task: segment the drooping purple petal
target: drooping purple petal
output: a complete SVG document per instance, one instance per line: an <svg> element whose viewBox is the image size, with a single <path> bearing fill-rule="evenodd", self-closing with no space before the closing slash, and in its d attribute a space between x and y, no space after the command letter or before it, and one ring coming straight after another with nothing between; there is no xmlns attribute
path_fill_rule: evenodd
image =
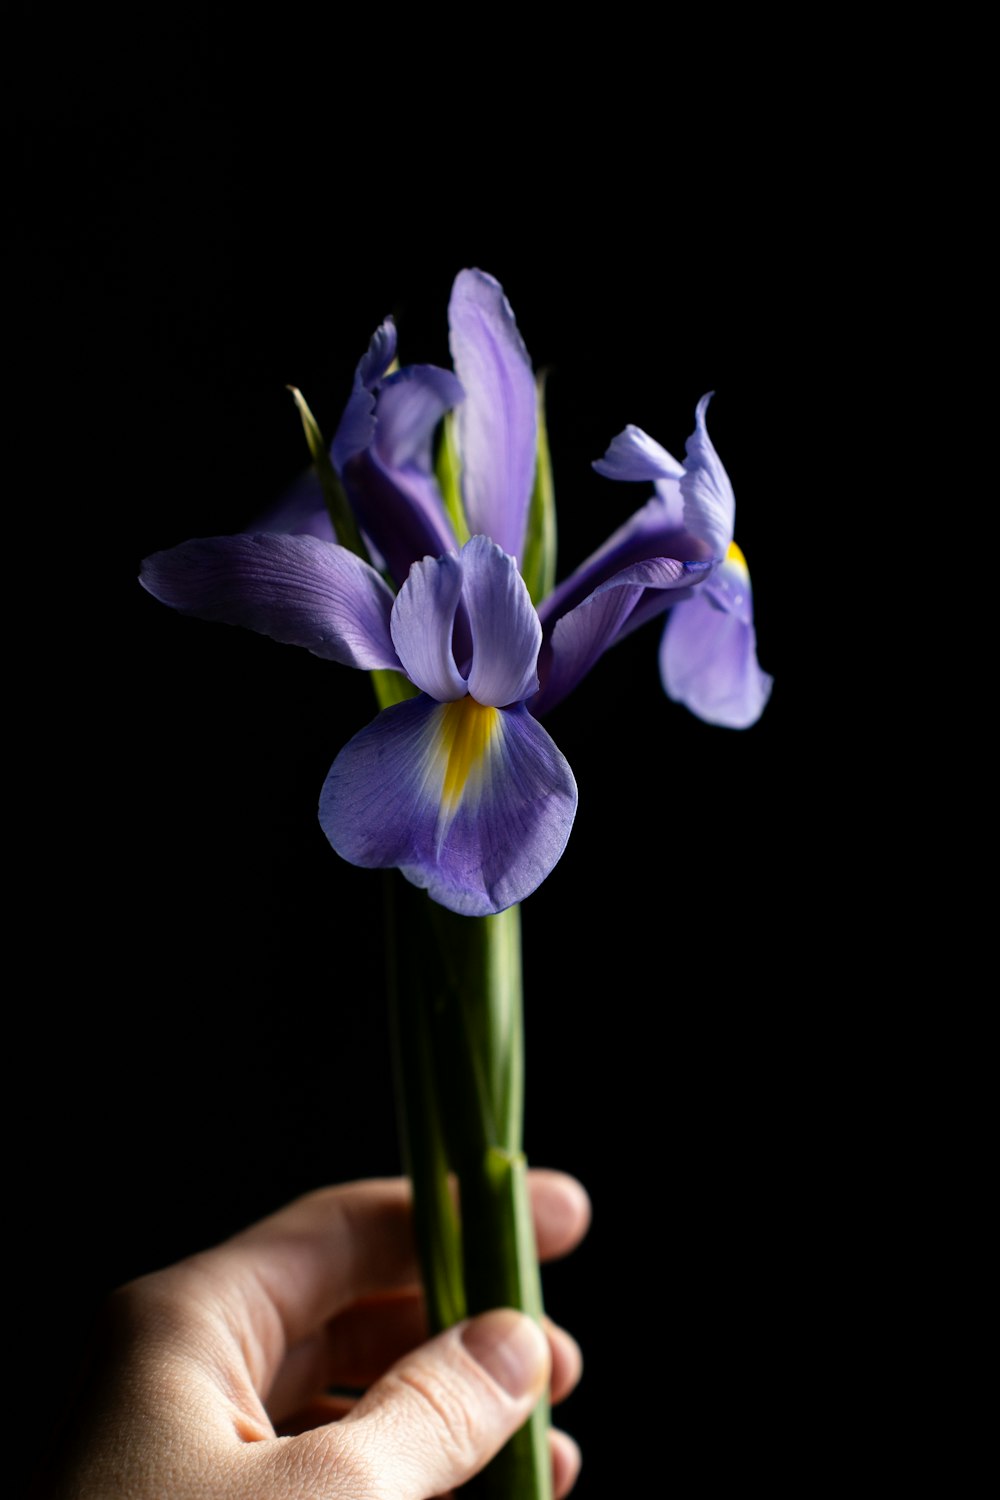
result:
<svg viewBox="0 0 1000 1500"><path fill-rule="evenodd" d="M728 560L729 565L690 598L671 611L660 647L661 676L667 694L708 723L738 729L752 726L762 714L774 680L758 666L748 574L740 561Z"/></svg>
<svg viewBox="0 0 1000 1500"><path fill-rule="evenodd" d="M452 554L435 558L429 557L413 565L396 598L391 617L391 634L399 660L413 682L440 703L464 697L469 688L456 667L453 651L453 633L456 613L462 593L463 569L461 561Z"/></svg>
<svg viewBox="0 0 1000 1500"><path fill-rule="evenodd" d="M399 867L405 877L455 913L478 916L498 912L528 896L550 872L565 848L575 815L577 792L571 769L547 733L522 705L503 710L479 705L471 698L439 705L423 695L387 710L345 746L331 768L320 801L320 822L334 849L350 862L368 868Z"/></svg>
<svg viewBox="0 0 1000 1500"><path fill-rule="evenodd" d="M488 535L506 552L522 561L525 526L536 462L536 389L529 358L509 304L498 281L480 270L463 270L455 280L449 306L450 340L455 369L466 395L456 409L456 439L462 467L462 490L470 533Z"/></svg>
<svg viewBox="0 0 1000 1500"><path fill-rule="evenodd" d="M708 544L716 558L723 558L733 538L735 507L735 498L730 480L707 433L705 414L713 393L709 391L697 404L695 432L687 439L685 472L680 484L684 505L684 523L688 530Z"/></svg>
<svg viewBox="0 0 1000 1500"><path fill-rule="evenodd" d="M319 656L358 668L399 668L388 625L394 596L377 573L353 554L338 546L310 537L261 534L194 539L145 559L139 581L157 599L183 612L250 628L282 642L303 646Z"/></svg>
<svg viewBox="0 0 1000 1500"><path fill-rule="evenodd" d="M371 447L375 430L375 398L372 391L395 357L397 336L394 321L390 316L377 329L356 369L352 391L332 444L331 455L335 467L339 474L349 459Z"/></svg>
<svg viewBox="0 0 1000 1500"><path fill-rule="evenodd" d="M461 384L451 371L428 365L406 366L387 378L378 393L376 403L375 451L388 469L412 465L430 474L432 467L431 441L435 427L448 410L461 400L463 393Z"/></svg>
<svg viewBox="0 0 1000 1500"><path fill-rule="evenodd" d="M679 524L680 501L677 481L663 480L657 484L657 494L636 512L593 554L553 591L539 606L539 615L545 628L591 595L601 585L632 564L645 560L665 557L684 562L711 560L712 554L708 545L689 534Z"/></svg>
<svg viewBox="0 0 1000 1500"><path fill-rule="evenodd" d="M467 689L479 703L499 707L521 701L535 692L538 685L536 666L542 638L541 626L527 589L513 559L485 536L474 536L462 548L463 594L471 631L473 654Z"/></svg>
<svg viewBox="0 0 1000 1500"><path fill-rule="evenodd" d="M680 479L684 472L684 467L658 443L637 426L630 424L613 439L602 459L594 462L592 466L600 474L610 479L622 481L653 481L666 478Z"/></svg>
<svg viewBox="0 0 1000 1500"><path fill-rule="evenodd" d="M547 712L571 691L607 649L628 632L632 615L648 593L653 594L661 610L668 608L678 589L686 590L709 565L701 563L689 564L670 558L655 558L633 564L602 584L586 599L558 619L543 649L540 661L542 686L531 707L535 714Z"/></svg>

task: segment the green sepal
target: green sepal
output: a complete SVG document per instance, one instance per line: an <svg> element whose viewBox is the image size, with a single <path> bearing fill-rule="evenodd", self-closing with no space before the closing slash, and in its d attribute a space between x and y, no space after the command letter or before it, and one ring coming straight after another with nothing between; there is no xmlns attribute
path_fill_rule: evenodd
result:
<svg viewBox="0 0 1000 1500"><path fill-rule="evenodd" d="M535 479L529 507L521 571L533 603L537 605L555 588L557 537L554 485L545 414L545 372L536 376L537 408L537 455Z"/></svg>
<svg viewBox="0 0 1000 1500"><path fill-rule="evenodd" d="M301 392L293 386L288 386L298 410L309 449L338 543L370 564L370 559L359 532L344 489L330 459L329 453L317 423Z"/></svg>
<svg viewBox="0 0 1000 1500"><path fill-rule="evenodd" d="M374 691L380 709L387 708L418 695L419 689L401 673L391 669L373 669L370 673Z"/></svg>
<svg viewBox="0 0 1000 1500"><path fill-rule="evenodd" d="M446 512L453 528L458 545L462 546L470 538L470 534L461 493L461 469L455 436L455 420L453 412L447 412L444 418L435 464L437 481L442 495Z"/></svg>

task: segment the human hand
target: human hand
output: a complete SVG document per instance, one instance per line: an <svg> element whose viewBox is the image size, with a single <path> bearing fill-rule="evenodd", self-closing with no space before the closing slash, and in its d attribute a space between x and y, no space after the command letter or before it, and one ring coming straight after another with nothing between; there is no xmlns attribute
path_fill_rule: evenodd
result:
<svg viewBox="0 0 1000 1500"><path fill-rule="evenodd" d="M406 1183L382 1179L325 1189L297 1201L213 1249L129 1284L113 1296L104 1315L89 1391L55 1460L54 1500L162 1500L425 1500L441 1494L476 1474L525 1420L550 1380L554 1402L572 1390L582 1369L579 1350L568 1334L547 1323L544 1335L530 1319L509 1309L485 1313L427 1342ZM589 1203L579 1183L557 1172L534 1171L530 1183L539 1253L544 1260L566 1253L580 1240L589 1222ZM556 1500L568 1494L580 1469L577 1446L564 1433L551 1433ZM326 1394L329 1386L368 1388L356 1402Z"/></svg>

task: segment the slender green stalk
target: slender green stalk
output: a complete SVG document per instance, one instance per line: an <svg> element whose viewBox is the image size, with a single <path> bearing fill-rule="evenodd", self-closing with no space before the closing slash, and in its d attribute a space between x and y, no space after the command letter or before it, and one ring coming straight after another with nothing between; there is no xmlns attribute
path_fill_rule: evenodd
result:
<svg viewBox="0 0 1000 1500"><path fill-rule="evenodd" d="M393 985L398 1089L404 1154L413 1179L417 1229L432 1320L456 1321L446 1314L460 1305L469 1316L499 1306L514 1306L539 1319L543 1307L524 1157L521 1148L524 1088L520 919L517 907L490 918L459 918L400 880L394 889L395 981ZM481 1500L551 1500L547 1402L541 1402L530 1420L491 1464L462 1491ZM454 1204L445 1180L448 1166L457 1177L461 1207L461 1273L456 1280L456 1232Z"/></svg>

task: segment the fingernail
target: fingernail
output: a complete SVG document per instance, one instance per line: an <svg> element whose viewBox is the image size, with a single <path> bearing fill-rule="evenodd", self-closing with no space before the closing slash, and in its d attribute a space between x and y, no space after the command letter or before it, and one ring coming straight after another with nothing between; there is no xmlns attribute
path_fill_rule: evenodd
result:
<svg viewBox="0 0 1000 1500"><path fill-rule="evenodd" d="M518 1398L543 1385L548 1373L548 1344L540 1328L526 1315L507 1309L484 1314L470 1321L462 1331L461 1338L468 1352L510 1396Z"/></svg>

